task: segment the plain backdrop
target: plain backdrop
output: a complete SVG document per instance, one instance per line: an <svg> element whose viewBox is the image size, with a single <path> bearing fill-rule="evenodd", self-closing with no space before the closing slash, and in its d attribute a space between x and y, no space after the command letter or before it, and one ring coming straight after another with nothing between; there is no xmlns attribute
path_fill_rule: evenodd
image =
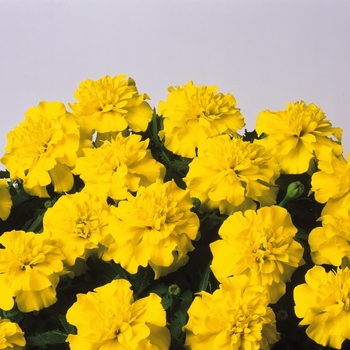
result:
<svg viewBox="0 0 350 350"><path fill-rule="evenodd" d="M0 0L0 116L1 120L0 141L1 156L6 143L6 134L23 119L28 108L36 105L41 101L60 101L66 104L75 101L73 94L82 80L125 74L134 78L140 93L146 92L151 98L150 105L157 108L159 100L166 100L168 86L185 85L190 79L197 85L217 85L220 92L233 94L250 131L254 129L256 118L260 111L267 109L274 111L285 108L287 102L303 100L307 103L313 102L323 110L334 126L340 126L343 130L344 156L350 151L350 127L349 114L350 92L350 0L279 0L226 0L175 0L110 0Z"/></svg>

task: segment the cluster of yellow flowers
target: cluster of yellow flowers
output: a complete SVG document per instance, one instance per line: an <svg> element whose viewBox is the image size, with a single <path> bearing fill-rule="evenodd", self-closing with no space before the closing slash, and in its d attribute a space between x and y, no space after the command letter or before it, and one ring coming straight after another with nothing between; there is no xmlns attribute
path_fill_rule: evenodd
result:
<svg viewBox="0 0 350 350"><path fill-rule="evenodd" d="M41 310L57 303L56 289L63 275L72 278L83 275L88 270L87 259L118 263L128 274L136 274L140 268L151 267L155 280L175 272L187 264L196 242L201 239L199 213L218 212L223 221L219 229L219 239L210 244L212 259L210 268L218 283L218 288L212 293L199 290L188 310L188 321L183 326L186 349L268 350L280 339L274 311L268 304L275 304L283 296L295 270L304 264L304 247L294 239L298 230L289 212L277 203L280 174L310 174L311 178L311 191L319 203L326 203L319 221L323 225L313 229L308 237L313 263L338 266L336 270L327 272L320 266L314 267L306 273L306 283L296 287L294 291L296 316L303 319L299 325L309 325L306 332L317 343L340 349L344 340L350 338L350 172L350 167L342 155L341 129L332 126L318 106L302 102L289 103L284 111L262 111L256 121L257 138L247 141L237 132L244 127L244 119L232 95L219 93L216 86L195 86L192 81L183 86L169 87L168 100L159 102L157 117L147 102L148 94L139 94L133 79L120 76L83 81L74 95L77 102L70 104L71 113L60 102L40 102L38 106L29 109L24 120L8 134L8 142L1 161L9 171L11 181L20 183L28 194L42 198L52 198L51 192L62 195L52 201L43 216L43 229L41 234L20 230L4 231L0 237L0 309L10 311L15 305L23 313ZM76 327L77 333L68 335L67 341L72 349L133 349L166 350L170 347L171 335L167 327L166 313L159 296L153 293L135 301L129 282L121 277L78 297L66 314L68 322ZM168 158L157 157L151 148L149 127L152 122L162 126L156 132L157 144L189 164L182 180L183 187L169 175ZM21 349L25 344L24 334L16 323L0 318L0 348ZM0 181L0 218L4 221L9 217L12 203L6 178ZM82 184L78 190L74 186L77 178ZM194 197L198 200L198 208L193 208Z"/></svg>

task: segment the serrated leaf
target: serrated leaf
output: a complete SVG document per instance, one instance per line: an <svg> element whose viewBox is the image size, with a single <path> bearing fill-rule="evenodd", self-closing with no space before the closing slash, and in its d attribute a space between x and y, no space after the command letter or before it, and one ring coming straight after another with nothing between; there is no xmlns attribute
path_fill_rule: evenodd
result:
<svg viewBox="0 0 350 350"><path fill-rule="evenodd" d="M138 299L141 295L144 290L149 286L154 279L154 272L148 267L144 268L139 268L139 269L136 275L131 275L131 282L133 286L134 290L134 295L135 299Z"/></svg>
<svg viewBox="0 0 350 350"><path fill-rule="evenodd" d="M61 324L67 333L68 334L77 334L77 330L76 327L68 323L66 316L62 315L58 315L58 319L60 320Z"/></svg>
<svg viewBox="0 0 350 350"><path fill-rule="evenodd" d="M173 298L168 294L165 294L163 297L161 302L164 309L167 310L170 308L173 302Z"/></svg>
<svg viewBox="0 0 350 350"><path fill-rule="evenodd" d="M60 344L64 343L67 338L67 334L57 330L54 330L39 334L37 333L31 336L26 337L26 345L27 347L42 346L54 344Z"/></svg>

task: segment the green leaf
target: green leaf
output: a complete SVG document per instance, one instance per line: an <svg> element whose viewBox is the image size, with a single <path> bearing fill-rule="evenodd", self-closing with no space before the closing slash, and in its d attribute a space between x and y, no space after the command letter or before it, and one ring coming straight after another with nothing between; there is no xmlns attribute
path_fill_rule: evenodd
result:
<svg viewBox="0 0 350 350"><path fill-rule="evenodd" d="M303 248L309 251L309 244L308 242L309 232L303 229L298 229L298 230L295 236L294 235L294 240L301 244Z"/></svg>
<svg viewBox="0 0 350 350"><path fill-rule="evenodd" d="M35 232L38 227L42 224L44 214L46 213L44 212L42 212L42 213L38 215L34 221L30 226L29 225L31 221L31 220L27 222L27 223L29 227L27 227L26 227L27 225L23 228L24 230L32 232Z"/></svg>
<svg viewBox="0 0 350 350"><path fill-rule="evenodd" d="M67 334L57 330L53 330L43 333L39 334L37 333L33 335L26 338L26 348L31 347L37 346L42 347L47 345L56 344L60 344L65 343L66 337L67 339Z"/></svg>
<svg viewBox="0 0 350 350"><path fill-rule="evenodd" d="M199 284L198 292L203 291L203 290L206 291L209 284L209 280L211 272L210 266L212 261L211 260L205 269Z"/></svg>
<svg viewBox="0 0 350 350"><path fill-rule="evenodd" d="M163 147L163 145L159 138L158 133L158 132L160 129L160 125L158 125L158 120L160 124L162 121L161 117L158 117L156 112L155 107L153 110L152 119L150 123L150 130L151 138L154 142L158 148L162 149Z"/></svg>
<svg viewBox="0 0 350 350"><path fill-rule="evenodd" d="M0 318L5 319L9 319L13 322L19 323L22 319L23 319L24 315L21 311L19 311L15 304L15 307L12 309L8 311L7 311L0 309Z"/></svg>
<svg viewBox="0 0 350 350"><path fill-rule="evenodd" d="M124 278L129 279L125 275L125 271L119 266L121 265L116 264L112 261L110 262L106 262L100 259L94 260L90 258L87 261L87 265L89 268L89 272L93 280L102 284L110 283L113 280L119 278Z"/></svg>
<svg viewBox="0 0 350 350"><path fill-rule="evenodd" d="M252 143L255 139L258 139L258 136L256 130L250 131L252 132L247 131L247 129L245 129L245 132L243 136L243 141L248 141Z"/></svg>
<svg viewBox="0 0 350 350"><path fill-rule="evenodd" d="M133 287L135 300L139 299L142 295L146 288L151 285L151 284L154 280L154 273L152 269L148 266L146 268L142 268L142 267L139 268L137 273L133 275L129 273L129 280Z"/></svg>
<svg viewBox="0 0 350 350"><path fill-rule="evenodd" d="M193 298L193 294L190 290L186 290L181 296L181 301L179 306L174 314L171 323L170 321L169 329L173 337L173 344L174 344L172 348L178 349L183 344L185 337L185 332L183 332L183 327L187 322L187 312L192 302Z"/></svg>
<svg viewBox="0 0 350 350"><path fill-rule="evenodd" d="M66 316L62 315L58 315L58 319L59 319L63 327L67 333L68 334L77 334L77 330L76 327L68 323Z"/></svg>
<svg viewBox="0 0 350 350"><path fill-rule="evenodd" d="M0 179L5 179L3 178L7 179L10 178L10 174L9 171L5 170L7 171L4 171L0 170Z"/></svg>
<svg viewBox="0 0 350 350"><path fill-rule="evenodd" d="M12 195L13 207L16 207L21 204L27 201L32 197L22 190L19 190L13 197Z"/></svg>

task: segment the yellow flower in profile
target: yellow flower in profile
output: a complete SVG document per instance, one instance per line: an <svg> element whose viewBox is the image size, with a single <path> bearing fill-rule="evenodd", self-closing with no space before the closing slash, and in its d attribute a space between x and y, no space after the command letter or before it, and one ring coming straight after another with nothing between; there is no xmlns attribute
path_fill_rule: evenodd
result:
<svg viewBox="0 0 350 350"><path fill-rule="evenodd" d="M11 211L12 205L12 201L11 196L9 192L8 185L8 183L6 179L0 179L0 217L4 222L9 216Z"/></svg>
<svg viewBox="0 0 350 350"><path fill-rule="evenodd" d="M218 289L212 294L203 291L195 298L188 311L189 318L188 322L184 327L186 335L185 349L192 350L201 350L205 349L216 350L269 350L279 339L279 334L276 330L275 314L268 304L269 303L266 292L262 286L257 286L249 285L249 280L247 276L237 276L230 278L224 279Z"/></svg>
<svg viewBox="0 0 350 350"><path fill-rule="evenodd" d="M296 316L303 319L298 326L303 326L307 325L306 334L317 343L323 346L327 346L337 349L341 349L343 341L350 338L350 270L346 266L343 270L339 268L335 271L326 272L324 268L320 266L315 266L306 273L305 278L306 283L295 287L294 292L295 310Z"/></svg>
<svg viewBox="0 0 350 350"><path fill-rule="evenodd" d="M12 322L8 319L0 319L0 349L8 349L19 350L24 349L26 342L24 335L24 333L16 322Z"/></svg>
<svg viewBox="0 0 350 350"><path fill-rule="evenodd" d="M189 158L193 158L196 154L196 148L200 146L209 137L222 134L234 134L245 125L244 118L237 107L235 98L230 94L216 93L218 89L216 86L203 86L197 87L191 80L187 85L168 88L169 93L167 101L159 101L158 113L163 115L164 119L164 129L159 132L160 139L165 139L165 146L174 153Z"/></svg>
<svg viewBox="0 0 350 350"><path fill-rule="evenodd" d="M341 206L350 206L350 166L349 162L345 160L343 156L336 156L330 151L323 154L318 163L319 170L312 175L311 182L312 187L311 189L315 194L315 199L320 203L327 203L321 214L331 214L338 210Z"/></svg>
<svg viewBox="0 0 350 350"><path fill-rule="evenodd" d="M263 286L267 291L271 303L276 303L285 292L286 285L296 268L304 263L302 258L304 250L300 244L293 239L298 229L293 224L290 215L286 209L278 206L262 207L256 211L250 210L234 213L225 220L219 230L219 234L222 239L209 244L213 257L211 268L215 276L220 282L227 277L231 276L242 275L248 276L251 284Z"/></svg>
<svg viewBox="0 0 350 350"><path fill-rule="evenodd" d="M207 139L204 143L198 150L198 157L194 158L189 165L189 171L187 175L184 179L188 189L190 189L191 196L200 199L201 203L201 209L205 211L211 211L218 208L222 214L230 215L232 213L240 210L255 209L257 206L256 202L259 202L261 206L272 205L276 203L278 188L275 184L275 180L279 177L279 172L280 166L274 157L262 146L243 141L240 137L231 139L229 135L222 135Z"/></svg>
<svg viewBox="0 0 350 350"><path fill-rule="evenodd" d="M322 227L316 227L310 232L308 240L309 242L311 253L311 257L314 263L318 265L327 264L337 266L343 265L346 260L350 261L350 206L346 207L342 207L333 214L328 214L324 215L319 219L322 223Z"/></svg>
<svg viewBox="0 0 350 350"><path fill-rule="evenodd" d="M93 292L77 295L77 300L67 312L66 316L69 323L77 327L77 335L68 335L67 342L70 342L70 350L93 349L120 349L141 350L145 349L154 350L168 350L170 345L170 335L169 331L166 327L166 315L161 303L161 298L157 295L153 293L134 302L130 283L122 279L112 281L112 282L101 287L95 288Z"/></svg>
<svg viewBox="0 0 350 350"><path fill-rule="evenodd" d="M331 148L338 157L342 152L341 140L342 134L342 129L338 127L332 127L332 124L327 120L323 111L313 103L307 104L303 101L300 102L288 103L285 111L272 112L268 110L262 111L258 116L256 123L256 130L259 136L264 133L269 136L258 141L273 153L281 164L281 172L288 174L300 174L308 171L311 159L318 159L319 154ZM332 140L333 135L338 141Z"/></svg>
<svg viewBox="0 0 350 350"><path fill-rule="evenodd" d="M163 184L160 180L145 188L140 188L135 197L129 196L128 200L119 202L118 207L111 207L112 214L110 227L114 240L109 246L108 254L127 271L133 274L137 272L139 266L151 266L155 273L155 278L158 278L176 270L188 261L188 253L194 249L191 241L197 238L199 226L199 218L190 210L193 206L188 190L181 190L172 180Z"/></svg>
<svg viewBox="0 0 350 350"><path fill-rule="evenodd" d="M6 232L0 237L0 244L4 246L0 251L0 282L4 285L7 290L12 290L19 310L25 312L37 311L50 306L56 302L56 287L59 281L59 276L64 274L62 261L65 258L59 248L53 245L49 237L44 234L36 234L32 232L14 231Z"/></svg>
<svg viewBox="0 0 350 350"><path fill-rule="evenodd" d="M152 117L152 110L149 104L143 100L149 99L148 94L139 94L134 81L132 78L125 79L127 75L122 75L111 77L108 75L96 81L89 79L81 82L78 89L74 95L78 102L69 105L72 109L84 133L91 133L95 131L102 133L122 131L129 127L135 132L145 131Z"/></svg>
<svg viewBox="0 0 350 350"><path fill-rule="evenodd" d="M79 158L73 173L79 175L85 184L85 190L98 195L101 199L106 200L108 196L116 200L126 199L128 191L136 192L140 186L147 186L154 182L159 178L164 178L165 172L165 167L153 158L150 150L148 149L149 139L141 141L141 136L134 134L124 138L120 132L115 138L110 141L105 141L101 147L97 148L84 148L84 157Z"/></svg>
<svg viewBox="0 0 350 350"><path fill-rule="evenodd" d="M110 209L106 201L103 201L93 194L87 193L83 191L71 195L67 194L59 198L57 202L50 208L46 212L43 219L44 232L50 232L51 238L54 242L56 246L60 248L66 258L65 262L72 267L75 264L77 259L87 260L89 256L96 255L99 259L106 248L101 244L108 232L108 222L110 213Z"/></svg>
<svg viewBox="0 0 350 350"><path fill-rule="evenodd" d="M12 180L22 180L25 191L32 195L43 197L49 197L46 186L52 183L56 192L67 192L73 187L74 181L71 171L77 159L77 151L79 147L80 139L79 128L73 116L67 112L63 104L59 102L40 102L38 107L32 107L27 111L25 120L19 123L7 136L8 142L5 148L6 153L0 161L8 168Z"/></svg>

